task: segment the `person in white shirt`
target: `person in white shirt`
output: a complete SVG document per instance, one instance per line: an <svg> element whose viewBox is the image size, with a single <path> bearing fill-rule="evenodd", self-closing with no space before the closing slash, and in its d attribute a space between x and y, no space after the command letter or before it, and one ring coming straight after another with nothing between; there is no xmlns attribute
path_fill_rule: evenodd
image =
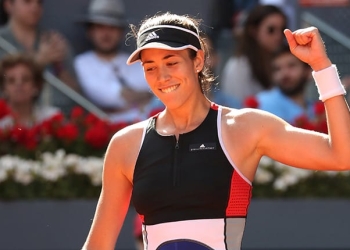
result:
<svg viewBox="0 0 350 250"><path fill-rule="evenodd" d="M144 76L142 68L140 64L136 64L131 67L125 64L129 54L120 50L120 43L124 38L124 30L126 26L126 22L124 14L124 4L119 0L93 0L90 5L88 16L82 21L87 27L88 35L93 45L93 49L76 56L74 64L82 90L86 97L97 106L107 113L108 113L111 120L117 122L121 121L131 122L147 116L147 104L151 101L152 96Z"/></svg>

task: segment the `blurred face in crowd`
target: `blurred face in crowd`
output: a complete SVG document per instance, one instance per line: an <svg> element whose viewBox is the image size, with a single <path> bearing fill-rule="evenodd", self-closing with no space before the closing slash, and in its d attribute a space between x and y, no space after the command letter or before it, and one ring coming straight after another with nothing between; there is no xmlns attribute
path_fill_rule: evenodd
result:
<svg viewBox="0 0 350 250"><path fill-rule="evenodd" d="M16 66L9 68L4 71L5 77L3 88L4 93L7 100L10 104L15 105L19 105L32 104L34 99L38 94L39 90L34 81L33 74L27 66L23 64L17 64Z"/></svg>
<svg viewBox="0 0 350 250"><path fill-rule="evenodd" d="M279 14L275 13L277 14L272 14L266 17L257 28L256 38L258 42L259 42L261 46L271 52L275 51L277 49L276 48L280 47L282 42L284 38L283 30L286 28L285 20L283 16Z"/></svg>
<svg viewBox="0 0 350 250"><path fill-rule="evenodd" d="M310 76L311 71L309 66L308 66L298 59L295 56L288 52L286 52L276 57L273 61L273 79L275 84L280 87L281 91L288 96L292 96L303 92L305 86Z"/></svg>
<svg viewBox="0 0 350 250"><path fill-rule="evenodd" d="M11 21L14 21L27 26L36 26L38 23L42 15L43 10L42 7L42 0L5 0L5 7L6 11L9 15Z"/></svg>
<svg viewBox="0 0 350 250"><path fill-rule="evenodd" d="M102 54L108 54L115 53L121 40L123 37L123 28L108 25L100 24L91 24L90 28L89 29L89 35L92 42L94 46L96 51Z"/></svg>

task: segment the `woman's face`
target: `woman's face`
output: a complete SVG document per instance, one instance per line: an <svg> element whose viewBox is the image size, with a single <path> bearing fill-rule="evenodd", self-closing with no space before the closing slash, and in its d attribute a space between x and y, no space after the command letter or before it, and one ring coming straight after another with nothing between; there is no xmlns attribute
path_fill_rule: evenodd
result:
<svg viewBox="0 0 350 250"><path fill-rule="evenodd" d="M152 91L166 106L175 106L183 104L192 94L201 92L198 80L198 74L197 70L202 70L204 60L203 51L199 50L195 59L190 58L188 50L179 50L179 51L159 49L144 49L141 54L141 59L144 70L145 77Z"/></svg>
<svg viewBox="0 0 350 250"><path fill-rule="evenodd" d="M31 26L36 26L38 23L42 15L43 10L42 7L42 0L7 0L5 3L5 8L11 19L13 19L20 23L24 25Z"/></svg>
<svg viewBox="0 0 350 250"><path fill-rule="evenodd" d="M8 102L13 105L32 105L34 98L38 93L38 89L34 82L33 75L29 68L26 65L20 64L6 70L5 69L4 93L6 97Z"/></svg>
<svg viewBox="0 0 350 250"><path fill-rule="evenodd" d="M258 42L262 47L271 52L275 51L282 44L284 37L283 31L286 27L285 20L283 16L279 14L276 13L268 16L264 19L258 27L257 30L256 34L256 38Z"/></svg>

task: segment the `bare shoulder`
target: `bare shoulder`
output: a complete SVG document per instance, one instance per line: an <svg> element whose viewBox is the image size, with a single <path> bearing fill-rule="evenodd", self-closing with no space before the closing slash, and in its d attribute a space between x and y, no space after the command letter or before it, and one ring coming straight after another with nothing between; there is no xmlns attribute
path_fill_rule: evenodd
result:
<svg viewBox="0 0 350 250"><path fill-rule="evenodd" d="M222 128L224 133L229 137L234 136L248 143L257 145L262 139L273 134L278 131L289 129L293 129L293 127L282 119L271 113L261 110L249 108L237 109L224 108L222 114L221 121L222 119Z"/></svg>
<svg viewBox="0 0 350 250"><path fill-rule="evenodd" d="M141 140L144 129L148 122L148 120L146 120L128 126L120 130L114 134L111 140L110 145L111 147L122 146L126 149L128 149L124 146L128 145L132 145L136 146L134 143Z"/></svg>
<svg viewBox="0 0 350 250"><path fill-rule="evenodd" d="M224 108L222 109L221 124L221 132L224 145L235 165L245 177L252 181L254 180L255 172L262 155L262 151L260 150L261 144L271 133L274 129L274 127L283 127L286 123L281 119L267 112L256 109L247 108L239 109Z"/></svg>
<svg viewBox="0 0 350 250"><path fill-rule="evenodd" d="M122 129L115 133L111 139L106 152L105 159L105 167L109 167L116 170L121 171L129 180L131 183L132 179L133 173L139 151L141 147L143 132L149 120L146 120L141 122L133 124Z"/></svg>
<svg viewBox="0 0 350 250"><path fill-rule="evenodd" d="M223 123L228 125L229 127L233 125L240 125L249 127L254 126L255 128L263 126L266 126L272 122L273 123L274 121L279 122L284 122L280 118L268 112L261 110L249 108L235 109L225 107L223 108L222 117L222 121Z"/></svg>

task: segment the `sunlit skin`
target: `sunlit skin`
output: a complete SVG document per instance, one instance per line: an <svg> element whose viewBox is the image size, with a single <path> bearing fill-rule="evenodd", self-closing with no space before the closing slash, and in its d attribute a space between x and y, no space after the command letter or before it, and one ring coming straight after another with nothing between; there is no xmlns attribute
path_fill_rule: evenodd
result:
<svg viewBox="0 0 350 250"><path fill-rule="evenodd" d="M241 172L248 180L253 181L260 158L265 155L285 164L300 168L316 170L350 170L350 153L350 122L349 107L340 94L325 101L325 105L329 127L328 135L293 127L279 118L269 113L254 109L235 109L223 108L220 127L224 145L237 170ZM103 180L101 193L92 225L83 249L88 250L101 249L110 250L114 248L130 203L133 184L133 174L139 151L146 122L134 124L119 131L114 135L107 149L103 169ZM168 107L157 120L156 128L159 133L164 131L168 134L177 134L193 130L202 122L208 112L210 103L200 91L196 77L196 67L202 68L203 59L191 61L183 52L176 53L176 64L172 65L170 56L173 52L150 49L142 54L146 77L151 88L164 103ZM317 71L330 67L331 63L326 54L323 42L316 28L312 27L292 32L285 29L285 34L293 54L311 66L313 70ZM185 71L180 74L180 68Z"/></svg>
<svg viewBox="0 0 350 250"><path fill-rule="evenodd" d="M145 49L141 54L141 59L144 70L145 77L152 91L167 107L164 113L162 112L157 122L157 127L165 134L176 134L187 132L195 128L207 114L210 104L201 91L198 81L198 75L197 70L202 70L204 61L203 51L198 51L196 58L192 60L187 50L183 50L177 51L173 50L153 49ZM187 110L193 110L190 112Z"/></svg>

